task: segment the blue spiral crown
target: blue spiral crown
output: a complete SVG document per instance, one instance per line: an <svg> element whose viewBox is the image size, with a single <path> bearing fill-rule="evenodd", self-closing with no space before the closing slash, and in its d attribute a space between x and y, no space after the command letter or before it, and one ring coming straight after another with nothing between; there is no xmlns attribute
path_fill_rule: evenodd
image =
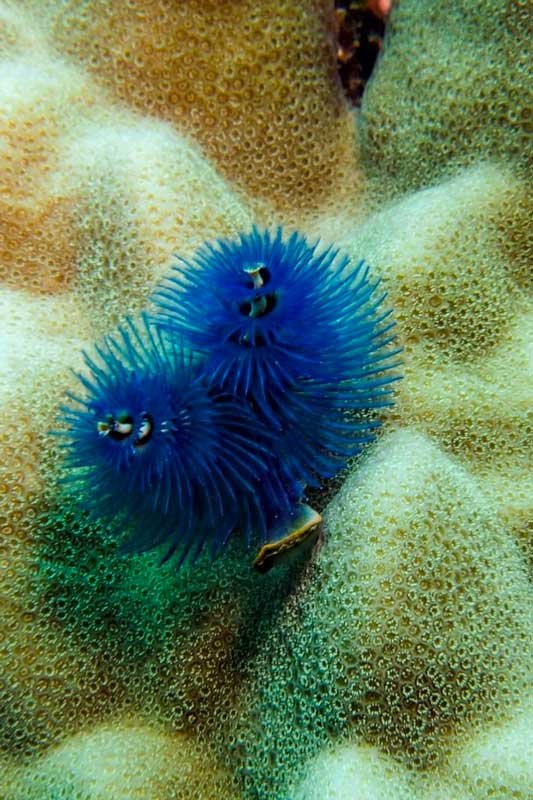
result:
<svg viewBox="0 0 533 800"><path fill-rule="evenodd" d="M273 524L282 516L290 516L303 488L282 477L283 471L277 466L272 436L250 410L227 394L208 389L197 361L185 353L177 342L169 342L144 319L139 327L130 320L95 348L97 360L83 353L89 375L75 373L85 391L84 397L69 394L72 405L63 407L62 412L66 428L60 432L66 449L69 470L68 482L74 484L87 509L99 517L117 521L131 532L123 548L123 552L142 552L165 543L168 549L163 561L179 551L179 564L189 556L194 560L209 541L213 555L224 545L233 530L239 529L248 544L255 538L265 541Z"/></svg>
<svg viewBox="0 0 533 800"><path fill-rule="evenodd" d="M222 239L201 247L190 261L181 259L153 296L157 311L154 324L183 339L204 357L204 372L209 383L248 403L260 419L279 432L279 457L293 478L317 486L323 478L332 476L371 439L379 422L366 412L392 404L392 383L400 377L395 371L399 349L392 347L395 337L391 310L383 306L387 294L378 290L380 281L371 279L369 267L362 260L355 266L334 248L320 249L296 232L284 240L281 227L274 234L254 228L234 241Z"/></svg>

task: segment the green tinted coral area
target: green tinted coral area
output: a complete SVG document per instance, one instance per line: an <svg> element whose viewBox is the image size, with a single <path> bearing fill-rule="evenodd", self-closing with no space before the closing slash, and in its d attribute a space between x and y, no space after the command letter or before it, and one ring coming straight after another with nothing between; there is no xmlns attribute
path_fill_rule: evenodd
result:
<svg viewBox="0 0 533 800"><path fill-rule="evenodd" d="M528 126L531 81L530 10L527 3L481 0L475 2L435 3L430 0L397 3L390 20L384 51L364 95L361 118L361 138L363 159L379 193L396 194L426 186L457 169L490 158L512 162L520 172L530 166Z"/></svg>

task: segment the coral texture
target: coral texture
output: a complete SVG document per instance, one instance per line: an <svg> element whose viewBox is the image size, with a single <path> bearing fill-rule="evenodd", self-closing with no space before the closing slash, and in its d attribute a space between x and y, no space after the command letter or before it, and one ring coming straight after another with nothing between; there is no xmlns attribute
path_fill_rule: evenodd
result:
<svg viewBox="0 0 533 800"><path fill-rule="evenodd" d="M402 0L393 10L384 50L357 114L350 110L335 74L332 5L324 0L138 2L7 0L0 3L0 320L2 429L0 435L0 788L5 800L171 798L252 800L363 796L425 800L524 800L531 795L527 694L531 668L532 366L533 310L528 248L526 31L524 2ZM81 350L146 305L176 252L188 260L202 242L277 223L340 246L356 263L364 257L389 293L404 348L404 378L380 439L337 480L318 489L312 502L325 516L324 538L310 555L258 576L237 537L214 567L207 558L177 574L150 553L121 559L107 526L90 521L59 489L62 455L50 431L83 363Z"/></svg>
<svg viewBox="0 0 533 800"><path fill-rule="evenodd" d="M350 108L337 84L333 10L322 0L294 0L281 4L276 0L258 3L253 0L187 0L183 3L143 0L132 5L125 0L110 3L105 0L69 0L66 4L47 0L29 0L21 5L36 10L51 42L86 69L98 87L140 114L165 120L192 135L224 176L244 190L252 203L290 213L292 209L321 208L330 201L336 204L340 189L355 204L359 179Z"/></svg>
<svg viewBox="0 0 533 800"><path fill-rule="evenodd" d="M524 170L531 162L528 136L531 66L529 36L531 27L530 10L526 0L484 0L435 3L430 0L398 3L393 14L380 64L364 96L360 130L366 175L376 180L379 190L391 194L419 189L463 167L478 163L481 158L493 158L512 164L514 170Z"/></svg>

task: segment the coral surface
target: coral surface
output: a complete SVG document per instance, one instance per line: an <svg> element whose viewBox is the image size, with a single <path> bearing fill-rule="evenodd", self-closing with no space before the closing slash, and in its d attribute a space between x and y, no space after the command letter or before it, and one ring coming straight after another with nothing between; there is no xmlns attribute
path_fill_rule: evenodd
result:
<svg viewBox="0 0 533 800"><path fill-rule="evenodd" d="M324 0L137 0L4 0L0 4L0 399L4 421L0 435L0 794L3 800L171 799L304 800L367 797L373 800L524 800L531 795L531 725L526 701L531 668L532 366L533 311L528 240L527 45L526 3L503 0L403 0L393 8L382 54L358 112L349 108L335 71L333 4ZM251 556L237 538L214 565L207 558L177 573L149 553L122 559L106 526L92 522L62 490L62 457L50 430L83 362L81 349L145 306L176 252L188 259L203 241L279 223L340 246L355 262L366 259L389 293L403 344L404 377L378 440L339 478L314 493L313 504L325 516L324 536L311 553L260 576L250 568Z"/></svg>

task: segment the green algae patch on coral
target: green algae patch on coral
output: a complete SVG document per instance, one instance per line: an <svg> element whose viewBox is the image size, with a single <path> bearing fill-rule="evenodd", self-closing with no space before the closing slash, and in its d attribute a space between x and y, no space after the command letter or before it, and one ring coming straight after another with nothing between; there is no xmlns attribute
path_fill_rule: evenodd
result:
<svg viewBox="0 0 533 800"><path fill-rule="evenodd" d="M221 735L247 675L247 662L273 626L302 567L298 562L279 567L267 576L260 576L251 569L252 555L239 540L232 541L224 555L213 564L208 555L176 572L172 564L160 565L161 552L124 558L117 553L117 543L125 532L83 518L70 496L52 487L49 506L35 520L32 579L27 590L39 612L40 625L53 628L63 657L71 650L99 666L100 673L94 690L100 689L110 712L125 708L165 723L170 730L193 732L202 739Z"/></svg>

